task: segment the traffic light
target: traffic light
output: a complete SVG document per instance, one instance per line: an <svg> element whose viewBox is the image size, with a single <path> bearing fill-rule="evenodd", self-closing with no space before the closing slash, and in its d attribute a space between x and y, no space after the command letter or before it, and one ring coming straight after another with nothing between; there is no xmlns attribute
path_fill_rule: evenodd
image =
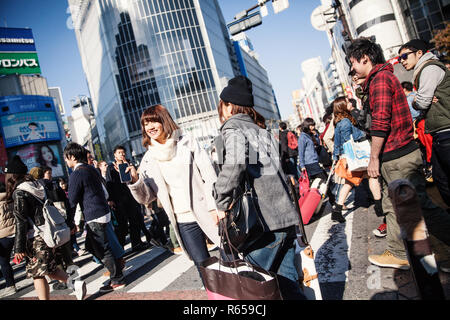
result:
<svg viewBox="0 0 450 320"><path fill-rule="evenodd" d="M262 17L260 13L261 12L256 12L252 14L244 17L236 21L231 22L227 26L229 29L231 35L235 35L239 33L247 30L262 24Z"/></svg>

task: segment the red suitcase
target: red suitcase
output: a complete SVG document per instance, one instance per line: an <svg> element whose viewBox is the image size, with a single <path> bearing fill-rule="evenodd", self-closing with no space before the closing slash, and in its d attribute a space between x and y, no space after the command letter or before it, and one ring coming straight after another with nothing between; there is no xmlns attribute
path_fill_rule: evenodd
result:
<svg viewBox="0 0 450 320"><path fill-rule="evenodd" d="M311 218L315 212L320 203L322 199L322 196L317 188L310 188L308 175L305 171L299 178L299 205L302 217L303 224L308 224Z"/></svg>

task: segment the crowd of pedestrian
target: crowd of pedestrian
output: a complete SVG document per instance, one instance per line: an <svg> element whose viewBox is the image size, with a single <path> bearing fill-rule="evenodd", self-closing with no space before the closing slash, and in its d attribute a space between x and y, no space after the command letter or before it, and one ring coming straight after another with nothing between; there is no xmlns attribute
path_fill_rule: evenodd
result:
<svg viewBox="0 0 450 320"><path fill-rule="evenodd" d="M222 259L237 258L223 249L219 225L229 216L238 196L237 191L250 186L257 202L257 215L264 228L258 238L243 249L241 255L250 263L277 274L282 295L286 299L304 299L295 262L295 242L301 217L296 210L288 185L307 175L311 184L318 179L323 183L333 176L332 183L322 192L331 206L331 219L339 223L346 223L343 213L352 207L346 201L357 188L366 187L376 215L384 220L374 232L378 237L386 237L386 249L382 254L369 256L369 261L377 266L404 269L410 268L393 207L387 192L388 184L397 179L407 179L415 186L429 232L448 246L450 242L450 217L448 208L443 208L431 201L426 188L431 175L446 205L450 205L449 177L450 173L450 71L427 48L427 44L419 40L410 41L399 49L399 61L408 70L415 70L412 82L400 82L393 72L393 66L385 61L380 45L361 37L354 41L347 52L351 67L349 75L357 89L358 101L343 96L335 99L323 114L324 130L320 133L313 118L306 118L300 126L291 130L281 121L278 136L266 128L265 120L255 109L252 83L244 75L231 79L221 93L218 111L221 124L219 136L214 139L211 155L204 150L193 137L179 127L163 105L147 107L141 117L143 147L147 150L138 167L126 157L128 151L122 146L114 147L114 162L96 161L90 152L76 143L69 143L64 150L64 158L71 172L68 181L52 179L52 167L28 169L17 155L9 161L6 172L6 184L0 194L0 262L7 286L2 295L7 296L17 292L10 260L12 251L18 262L25 259L27 276L32 278L40 299L49 299L49 287L45 276L60 281L54 285L55 290L68 288L68 267L74 264L73 257L89 252L95 261L106 268L110 281L98 290L105 293L127 286L123 271L126 263L124 250L129 238L132 252L139 252L156 245L186 254L199 269L210 256L209 246L218 246ZM49 248L35 227L43 226L43 201L48 199L61 212L71 233L71 240L56 248ZM350 170L345 145L350 141L370 144L368 164L362 169ZM82 299L86 293L86 283L77 279L73 286L78 299ZM150 229L146 227L144 218L147 211L153 218ZM81 235L86 237L84 249L80 248L76 239Z"/></svg>

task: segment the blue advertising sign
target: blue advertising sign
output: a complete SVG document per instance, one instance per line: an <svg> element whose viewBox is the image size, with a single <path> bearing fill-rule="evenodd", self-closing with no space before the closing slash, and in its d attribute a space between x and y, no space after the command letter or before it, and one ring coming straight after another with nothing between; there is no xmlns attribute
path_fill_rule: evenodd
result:
<svg viewBox="0 0 450 320"><path fill-rule="evenodd" d="M0 52L35 52L36 50L35 44L33 36L31 29L23 28L12 28L0 27Z"/></svg>
<svg viewBox="0 0 450 320"><path fill-rule="evenodd" d="M0 119L5 145L7 148L19 145L30 143L46 141L57 140L61 139L58 125L55 113L53 112L47 112L39 111L35 112L21 113L3 116Z"/></svg>
<svg viewBox="0 0 450 320"><path fill-rule="evenodd" d="M61 133L55 111L54 103L52 97L36 96L9 96L5 97L0 97L0 125L6 148L38 142L48 141L61 140Z"/></svg>

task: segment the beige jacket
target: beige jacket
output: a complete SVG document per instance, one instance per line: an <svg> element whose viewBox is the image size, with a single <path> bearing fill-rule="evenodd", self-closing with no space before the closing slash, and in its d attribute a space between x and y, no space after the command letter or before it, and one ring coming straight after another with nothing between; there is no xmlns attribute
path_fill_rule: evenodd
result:
<svg viewBox="0 0 450 320"><path fill-rule="evenodd" d="M12 208L12 203L11 205L7 205L5 199L6 193L0 193L0 238L4 238L15 234L15 220Z"/></svg>
<svg viewBox="0 0 450 320"><path fill-rule="evenodd" d="M188 135L182 134L177 143L176 157L182 157L183 161L186 165L186 169L180 177L184 182L185 190L185 194L189 196L193 214L202 230L213 243L220 246L220 238L218 234L218 227L215 223L212 215L209 211L216 210L216 206L215 201L212 195L212 188L217 179L216 173L208 156L205 150L201 149L196 140ZM153 201L157 199L161 202L162 206L167 214L171 223L174 227L177 239L185 253L186 251L180 236L175 215L173 211L172 205L168 190L157 161L151 157L148 150L142 160L139 170L139 179L136 183L128 185L131 192L136 201L147 206ZM192 155L194 160L192 164Z"/></svg>
<svg viewBox="0 0 450 320"><path fill-rule="evenodd" d="M334 133L335 129L334 124L334 115L333 115L329 126L328 127L323 138L324 143L326 146L329 152L333 153L334 149Z"/></svg>

